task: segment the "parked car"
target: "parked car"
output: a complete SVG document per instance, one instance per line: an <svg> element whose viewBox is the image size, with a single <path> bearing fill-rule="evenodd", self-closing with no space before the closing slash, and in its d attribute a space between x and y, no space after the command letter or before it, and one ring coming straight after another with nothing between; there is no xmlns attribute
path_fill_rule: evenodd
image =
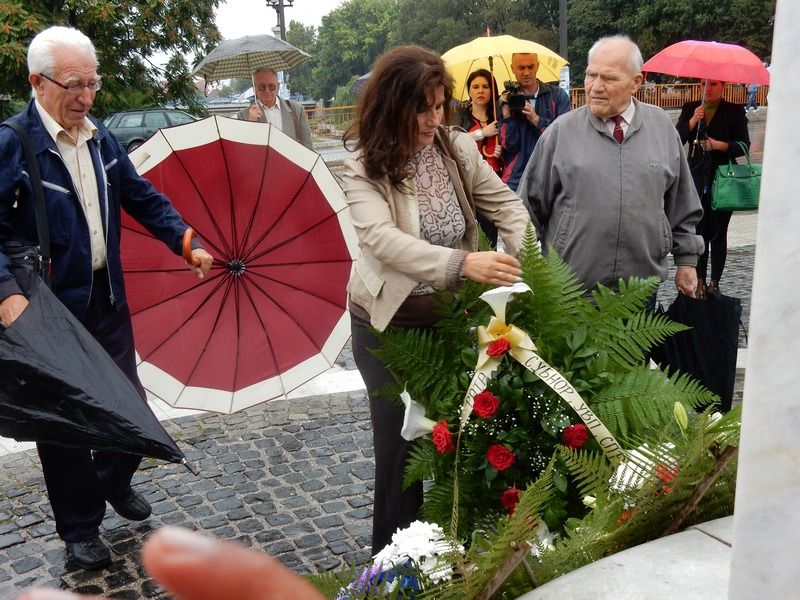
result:
<svg viewBox="0 0 800 600"><path fill-rule="evenodd" d="M141 145L159 129L191 122L197 120L197 118L180 110L163 108L144 109L128 110L112 114L104 119L104 123L129 153Z"/></svg>

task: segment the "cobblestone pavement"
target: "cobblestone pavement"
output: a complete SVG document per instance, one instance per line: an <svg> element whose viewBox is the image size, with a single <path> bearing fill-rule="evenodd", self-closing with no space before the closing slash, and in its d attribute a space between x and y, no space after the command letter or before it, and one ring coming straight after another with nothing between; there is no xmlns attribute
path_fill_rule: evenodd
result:
<svg viewBox="0 0 800 600"><path fill-rule="evenodd" d="M134 478L134 486L153 504L153 516L138 524L119 517L109 508L100 535L112 550L114 562L107 570L91 572L73 569L66 559L64 547L56 535L35 450L5 456L0 462L0 599L13 598L21 588L32 584L62 587L83 593L104 593L125 599L165 597L159 588L144 576L138 561L139 548L149 532L165 524L181 525L268 551L299 572L333 569L342 562L361 562L367 559L371 520L371 491L374 472L368 406L363 392L309 398L301 401L275 401L231 416L207 415L176 419L164 424L201 473L196 477L180 466L147 460Z"/></svg>

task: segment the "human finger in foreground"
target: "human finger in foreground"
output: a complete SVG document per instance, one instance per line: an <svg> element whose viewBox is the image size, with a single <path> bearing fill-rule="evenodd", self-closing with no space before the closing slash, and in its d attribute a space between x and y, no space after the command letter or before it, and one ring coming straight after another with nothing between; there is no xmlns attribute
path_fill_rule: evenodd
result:
<svg viewBox="0 0 800 600"><path fill-rule="evenodd" d="M174 527L163 527L154 533L145 543L142 550L142 561L146 571L176 599L187 600L323 600L323 596L311 585L271 556L242 546L233 542L219 541L182 528ZM47 589L35 589L25 593L16 600L75 600L83 597L57 590Z"/></svg>

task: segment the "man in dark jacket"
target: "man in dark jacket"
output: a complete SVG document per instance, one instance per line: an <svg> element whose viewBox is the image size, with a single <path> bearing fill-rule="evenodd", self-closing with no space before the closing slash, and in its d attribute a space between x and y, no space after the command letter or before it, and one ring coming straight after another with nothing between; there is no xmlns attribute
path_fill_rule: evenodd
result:
<svg viewBox="0 0 800 600"><path fill-rule="evenodd" d="M178 255L186 225L165 196L137 174L125 151L105 127L88 115L100 84L94 45L83 33L67 27L51 27L35 36L28 50L29 81L36 96L24 110L12 118L28 132L41 173L53 263L53 290L66 307L86 326L145 398L137 375L130 315L125 294L120 254L120 212L122 208ZM131 479L142 457L39 443L38 450L57 529L77 567L92 569L108 565L111 553L99 538L99 526L104 516L106 500L123 517L139 521L150 516L150 504L131 487ZM29 304L11 272L5 244L36 245L37 237L32 188L20 140L10 127L0 127L0 322L8 327ZM201 264L191 268L200 278L209 271L213 258L198 245L191 253Z"/></svg>
<svg viewBox="0 0 800 600"><path fill-rule="evenodd" d="M569 111L571 107L569 95L557 85L548 85L536 79L539 64L538 55L530 53L514 53L512 57L511 69L514 73L525 100L522 110L509 110L508 104L503 107L503 117L500 129L500 142L503 148L503 167L502 179L512 190L516 190L524 170L542 133L557 117ZM508 100L508 93L504 93L501 98L501 105Z"/></svg>

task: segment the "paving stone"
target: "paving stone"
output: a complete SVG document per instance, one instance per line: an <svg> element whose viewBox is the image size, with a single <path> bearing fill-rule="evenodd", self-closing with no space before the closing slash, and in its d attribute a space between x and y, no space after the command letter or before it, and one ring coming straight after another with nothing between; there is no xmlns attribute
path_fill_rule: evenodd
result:
<svg viewBox="0 0 800 600"><path fill-rule="evenodd" d="M235 509L242 508L243 504L238 498L233 497L229 498L226 498L212 504L217 511L222 512L230 511Z"/></svg>
<svg viewBox="0 0 800 600"><path fill-rule="evenodd" d="M11 560L42 553L42 547L39 543L26 543L14 546L8 549L6 553Z"/></svg>
<svg viewBox="0 0 800 600"><path fill-rule="evenodd" d="M200 524L203 529L212 529L224 526L228 524L228 519L223 515L219 514L215 514L207 518L201 520Z"/></svg>
<svg viewBox="0 0 800 600"><path fill-rule="evenodd" d="M322 538L318 534L314 534L301 537L302 538L297 539L295 543L297 547L301 549L306 548L314 548L319 546L322 542Z"/></svg>
<svg viewBox="0 0 800 600"><path fill-rule="evenodd" d="M28 573L39 567L45 566L42 559L35 556L28 556L10 564L11 568L18 574Z"/></svg>
<svg viewBox="0 0 800 600"><path fill-rule="evenodd" d="M337 514L326 516L314 520L314 524L321 529L329 529L334 527L338 527L343 525L343 519Z"/></svg>
<svg viewBox="0 0 800 600"><path fill-rule="evenodd" d="M4 523L0 523L0 536L9 533L17 531L19 528L17 524L13 522L8 522Z"/></svg>
<svg viewBox="0 0 800 600"><path fill-rule="evenodd" d="M28 514L20 517L15 520L16 526L20 528L25 528L40 523L44 520L42 516L38 514Z"/></svg>
<svg viewBox="0 0 800 600"><path fill-rule="evenodd" d="M202 496L196 495L192 495L190 496L182 496L177 499L177 503L183 508L187 508L195 506L202 504L203 500Z"/></svg>
<svg viewBox="0 0 800 600"><path fill-rule="evenodd" d="M152 510L153 515L161 515L177 510L178 508L177 504L170 502L161 502L153 505Z"/></svg>
<svg viewBox="0 0 800 600"><path fill-rule="evenodd" d="M226 512L226 518L230 521L238 521L250 517L251 515L246 509L242 508Z"/></svg>
<svg viewBox="0 0 800 600"><path fill-rule="evenodd" d="M19 533L13 533L9 534L0 535L0 549L4 549L22 543L24 540Z"/></svg>
<svg viewBox="0 0 800 600"><path fill-rule="evenodd" d="M322 489L326 485L318 479L314 479L312 480L303 482L300 486L303 491L308 492Z"/></svg>
<svg viewBox="0 0 800 600"><path fill-rule="evenodd" d="M266 516L266 522L271 526L275 527L285 525L294 522L294 519L290 515L283 513Z"/></svg>

